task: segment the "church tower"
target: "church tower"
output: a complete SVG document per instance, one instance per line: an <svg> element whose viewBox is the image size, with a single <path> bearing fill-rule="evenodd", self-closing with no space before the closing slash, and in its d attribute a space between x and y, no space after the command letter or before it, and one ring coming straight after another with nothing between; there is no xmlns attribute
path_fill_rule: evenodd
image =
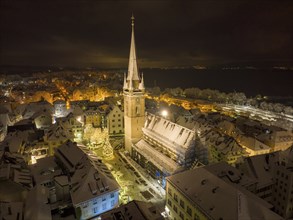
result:
<svg viewBox="0 0 293 220"><path fill-rule="evenodd" d="M125 134L125 147L127 151L131 153L131 149L132 143L135 143L142 138L142 127L144 126L145 118L145 100L144 95L145 89L144 84L143 75L139 76L138 74L138 70L136 53L134 33L134 18L132 14L131 21L132 31L131 36L131 40L129 60L127 78L125 74L124 75L123 93L124 99L124 112Z"/></svg>

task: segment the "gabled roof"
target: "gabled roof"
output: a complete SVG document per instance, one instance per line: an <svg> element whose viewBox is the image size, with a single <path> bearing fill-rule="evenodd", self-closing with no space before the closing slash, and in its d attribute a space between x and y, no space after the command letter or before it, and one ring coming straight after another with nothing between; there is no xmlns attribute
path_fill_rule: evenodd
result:
<svg viewBox="0 0 293 220"><path fill-rule="evenodd" d="M77 170L72 178L72 180L79 180L75 183L72 181L72 183L73 187L71 191L71 193L72 203L75 205L95 198L101 195L116 191L119 189L119 186L115 180L107 178L103 173L99 171L93 166L87 166L82 169Z"/></svg>
<svg viewBox="0 0 293 220"><path fill-rule="evenodd" d="M181 148L183 149L187 149L193 146L194 146L194 141L195 133L194 131L187 128L179 125L168 120L162 117L156 116L149 113L148 113L146 118L145 125L143 129L144 134L145 134L150 137L157 140L162 143L166 145L167 147L176 149L176 151Z"/></svg>
<svg viewBox="0 0 293 220"><path fill-rule="evenodd" d="M59 147L54 149L55 151L55 157L59 159L68 171L72 173L73 172L77 169L77 166L82 164L82 159L85 159L87 156L75 145L77 144L70 141L67 141Z"/></svg>
<svg viewBox="0 0 293 220"><path fill-rule="evenodd" d="M7 133L17 131L21 131L33 129L36 130L36 126L35 125L31 119L26 119L22 120L18 122L12 126L8 126L7 131Z"/></svg>
<svg viewBox="0 0 293 220"><path fill-rule="evenodd" d="M47 157L39 159L38 159L36 164L34 164L30 165L30 169L32 173L34 179L36 183L36 184L40 184L44 182L44 181L48 181L52 180L55 176L60 175L62 172L60 168L59 168L54 160L54 158L52 155L51 157Z"/></svg>
<svg viewBox="0 0 293 220"><path fill-rule="evenodd" d="M52 219L51 214L51 208L49 203L48 205L48 199L49 195L48 190L45 186L37 185L28 193L26 201L25 214L25 218L23 219L37 220L41 220L39 219L46 220L50 220Z"/></svg>
<svg viewBox="0 0 293 220"><path fill-rule="evenodd" d="M58 140L62 140L71 139L75 136L72 133L65 129L64 128L62 125L54 124L49 128L49 131L45 134L47 135L47 139L51 141Z"/></svg>
<svg viewBox="0 0 293 220"><path fill-rule="evenodd" d="M31 119L35 119L40 116L44 115L50 117L53 115L46 109L42 109L44 110L40 110L36 112L32 115Z"/></svg>
<svg viewBox="0 0 293 220"><path fill-rule="evenodd" d="M156 206L151 203L150 203L134 200L130 202L117 208L107 212L101 215L102 220L114 220L121 219L128 220L133 219L133 220L137 219L142 220L163 220L164 218L156 208Z"/></svg>
<svg viewBox="0 0 293 220"><path fill-rule="evenodd" d="M244 172L249 176L258 180L258 185L262 187L264 186L271 185L273 182L273 171L275 164L278 160L279 156L279 152L276 152L272 153L260 155L257 155L250 157L245 158L243 164L241 164L240 169Z"/></svg>
<svg viewBox="0 0 293 220"><path fill-rule="evenodd" d="M107 114L108 115L115 113L114 112L114 110L118 110L122 115L123 113L123 112L119 106L115 105L110 105L110 108L107 110L109 110Z"/></svg>
<svg viewBox="0 0 293 220"><path fill-rule="evenodd" d="M205 169L222 179L226 182L231 184L235 184L247 188L245 187L249 187L257 183L256 179L252 177L250 177L244 174L239 170L225 162L220 162L218 163L213 164L206 166L205 165Z"/></svg>

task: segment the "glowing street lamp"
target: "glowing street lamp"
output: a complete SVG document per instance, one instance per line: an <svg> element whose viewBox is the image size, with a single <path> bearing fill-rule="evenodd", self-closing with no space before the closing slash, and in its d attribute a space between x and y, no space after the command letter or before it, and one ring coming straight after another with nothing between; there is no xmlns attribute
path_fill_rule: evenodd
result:
<svg viewBox="0 0 293 220"><path fill-rule="evenodd" d="M167 110L163 110L161 113L161 114L165 119L168 115L168 111Z"/></svg>
<svg viewBox="0 0 293 220"><path fill-rule="evenodd" d="M79 122L82 123L82 121L81 116L79 116L75 119Z"/></svg>

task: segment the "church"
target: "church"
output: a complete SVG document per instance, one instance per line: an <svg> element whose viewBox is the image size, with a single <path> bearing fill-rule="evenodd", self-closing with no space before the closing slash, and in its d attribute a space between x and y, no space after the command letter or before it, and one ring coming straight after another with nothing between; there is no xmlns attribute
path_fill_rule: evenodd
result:
<svg viewBox="0 0 293 220"><path fill-rule="evenodd" d="M195 160L195 132L170 121L160 116L153 115L145 112L145 89L143 75L139 75L139 71L137 61L134 32L134 18L132 15L131 20L131 39L129 61L127 77L125 74L124 77L123 91L124 101L124 113L125 135L125 148L136 162L146 169L149 174L160 182L163 187L165 187L165 177L176 173L185 168L189 168Z"/></svg>

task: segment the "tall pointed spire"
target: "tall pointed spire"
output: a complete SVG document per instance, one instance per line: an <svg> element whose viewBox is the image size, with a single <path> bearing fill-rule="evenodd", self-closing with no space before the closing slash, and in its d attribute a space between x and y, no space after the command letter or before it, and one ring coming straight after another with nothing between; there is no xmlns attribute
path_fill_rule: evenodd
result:
<svg viewBox="0 0 293 220"><path fill-rule="evenodd" d="M132 14L131 21L131 26L132 30L131 37L131 41L129 59L129 64L128 68L127 79L124 75L123 95L124 101L124 122L125 130L124 128L125 138L125 148L128 152L132 152L133 143L137 142L143 137L142 128L144 127L145 119L145 96L144 82L142 77L141 80L138 74L138 70L136 53L134 31L134 17Z"/></svg>
<svg viewBox="0 0 293 220"><path fill-rule="evenodd" d="M131 91L133 90L133 81L131 80L129 81L128 90Z"/></svg>
<svg viewBox="0 0 293 220"><path fill-rule="evenodd" d="M131 38L130 53L129 58L128 73L127 80L135 80L139 81L138 72L137 60L136 53L135 43L134 30L134 19L133 13L131 19L132 33Z"/></svg>
<svg viewBox="0 0 293 220"><path fill-rule="evenodd" d="M142 72L141 79L141 80L139 84L139 88L140 90L144 90L145 89L144 85L144 81L143 74Z"/></svg>
<svg viewBox="0 0 293 220"><path fill-rule="evenodd" d="M127 84L126 77L126 73L124 71L124 76L123 89L127 89Z"/></svg>

